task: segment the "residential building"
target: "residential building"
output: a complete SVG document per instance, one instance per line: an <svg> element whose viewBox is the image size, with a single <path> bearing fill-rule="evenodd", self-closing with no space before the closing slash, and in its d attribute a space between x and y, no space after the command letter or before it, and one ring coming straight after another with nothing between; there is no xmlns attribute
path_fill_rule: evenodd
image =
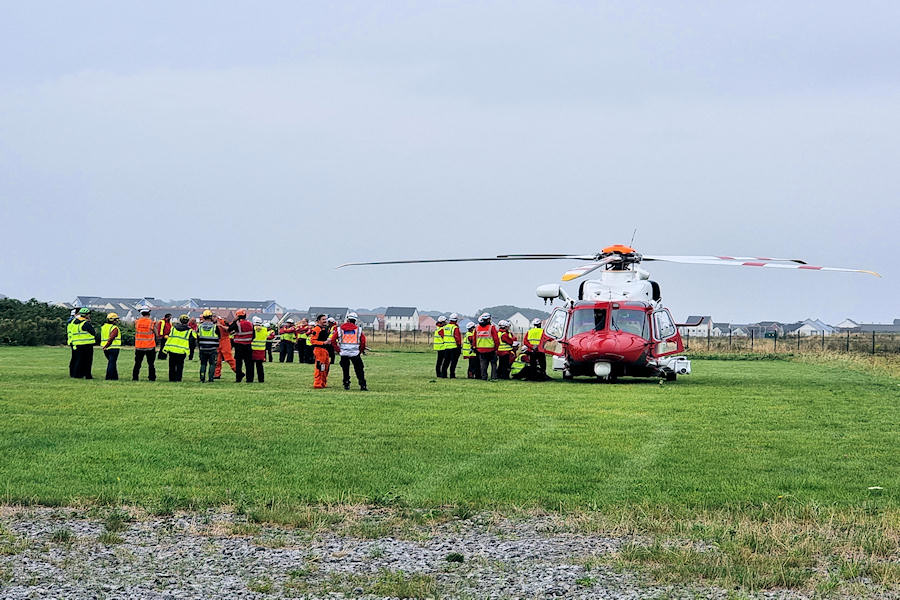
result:
<svg viewBox="0 0 900 600"><path fill-rule="evenodd" d="M818 319L806 319L801 322L799 327L790 331L785 330L785 335L790 334L805 336L826 336L831 335L836 332L835 328L825 323Z"/></svg>
<svg viewBox="0 0 900 600"><path fill-rule="evenodd" d="M424 332L434 332L436 328L436 322L435 318L430 315L423 314L419 316L419 323L418 330Z"/></svg>
<svg viewBox="0 0 900 600"><path fill-rule="evenodd" d="M419 314L416 307L388 307L385 312L385 329L392 331L412 331L417 329L419 325Z"/></svg>
<svg viewBox="0 0 900 600"><path fill-rule="evenodd" d="M280 315L285 312L285 308L277 303L275 300L253 301L215 300L196 298L191 298L182 304L183 308L204 310L208 309L214 312L227 310L234 311L240 309L244 309L249 313L272 313Z"/></svg>
<svg viewBox="0 0 900 600"><path fill-rule="evenodd" d="M526 332L531 328L531 321L524 315L520 312L516 312L506 319L510 322L510 328L514 333L519 334Z"/></svg>
<svg viewBox="0 0 900 600"><path fill-rule="evenodd" d="M335 318L341 324L346 318L346 316L349 311L349 307L333 307L311 306L306 316L312 324L319 314L324 314L327 316Z"/></svg>
<svg viewBox="0 0 900 600"><path fill-rule="evenodd" d="M699 337L706 337L712 335L712 321L711 316L703 316L691 315L684 321L687 325L679 327L679 332L682 336Z"/></svg>

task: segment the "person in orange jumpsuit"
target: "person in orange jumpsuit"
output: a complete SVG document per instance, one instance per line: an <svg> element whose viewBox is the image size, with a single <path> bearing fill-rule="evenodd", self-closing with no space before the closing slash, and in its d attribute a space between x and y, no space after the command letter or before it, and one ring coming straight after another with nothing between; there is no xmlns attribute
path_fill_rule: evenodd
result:
<svg viewBox="0 0 900 600"><path fill-rule="evenodd" d="M327 323L327 317L323 314L319 314L316 319L316 323L310 332L309 341L312 346L315 360L314 381L313 389L322 389L326 387L328 374L330 366L330 355L328 349L332 345L333 341L331 337L332 330Z"/></svg>
<svg viewBox="0 0 900 600"><path fill-rule="evenodd" d="M231 342L228 330L228 325L224 318L218 317L217 324L219 331L219 344L214 375L215 379L221 379L222 361L226 362L230 367L233 372L236 372L236 362L233 356Z"/></svg>

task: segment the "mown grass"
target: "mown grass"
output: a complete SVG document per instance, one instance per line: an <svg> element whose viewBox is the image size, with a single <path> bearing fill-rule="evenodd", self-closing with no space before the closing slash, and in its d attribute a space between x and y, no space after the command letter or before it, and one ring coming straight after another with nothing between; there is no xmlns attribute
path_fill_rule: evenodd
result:
<svg viewBox="0 0 900 600"><path fill-rule="evenodd" d="M0 355L0 499L7 503L136 505L164 515L178 509L231 505L248 520L233 533L255 536L257 523L277 523L314 531L330 529L365 538L421 535L421 528L488 510L511 514L553 511L570 531L634 536L634 542L606 560L620 567L639 567L660 581L708 581L749 590L797 586L826 592L852 585L898 586L900 387L891 360L806 355L775 360L694 360L694 374L662 386L654 380L626 380L616 385L555 381L544 383L434 380L430 354L390 352L367 358L370 393L341 390L337 368L326 391L311 390L311 366L268 364L264 385L233 384L228 369L222 382L203 386L191 380L198 363L188 363L188 381L180 383L159 382L72 381L66 376L67 350L48 348L3 348ZM107 515L108 543L115 543L127 517ZM384 518L354 517L353 505L383 506ZM0 551L19 552L22 542L5 532ZM124 351L119 373L128 374L131 354Z"/></svg>

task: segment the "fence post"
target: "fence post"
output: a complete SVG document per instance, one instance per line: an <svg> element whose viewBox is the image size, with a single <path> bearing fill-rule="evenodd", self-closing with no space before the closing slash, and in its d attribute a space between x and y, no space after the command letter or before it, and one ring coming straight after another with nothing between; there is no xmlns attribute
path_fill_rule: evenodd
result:
<svg viewBox="0 0 900 600"><path fill-rule="evenodd" d="M821 339L821 346L823 353L825 349L825 332L823 329Z"/></svg>
<svg viewBox="0 0 900 600"><path fill-rule="evenodd" d="M798 328L797 333L797 350L799 353L800 349L800 333Z"/></svg>
<svg viewBox="0 0 900 600"><path fill-rule="evenodd" d="M387 346L388 342L388 329L389 328L385 327L385 343Z"/></svg>
<svg viewBox="0 0 900 600"><path fill-rule="evenodd" d="M707 351L711 350L710 349L710 341L711 331L711 327L708 327L707 334Z"/></svg>
<svg viewBox="0 0 900 600"><path fill-rule="evenodd" d="M778 337L777 330L774 331L773 344L773 353L777 353L777 341Z"/></svg>
<svg viewBox="0 0 900 600"><path fill-rule="evenodd" d="M848 328L846 339L846 352L848 352L849 354L850 348L850 331Z"/></svg>
<svg viewBox="0 0 900 600"><path fill-rule="evenodd" d="M730 326L729 328L729 351L733 350L732 349L732 330Z"/></svg>
<svg viewBox="0 0 900 600"><path fill-rule="evenodd" d="M872 332L872 352L870 352L874 355L875 354L876 334L874 330Z"/></svg>
<svg viewBox="0 0 900 600"><path fill-rule="evenodd" d="M751 340L750 349L752 353L754 346L754 330L752 329L750 329L750 342Z"/></svg>

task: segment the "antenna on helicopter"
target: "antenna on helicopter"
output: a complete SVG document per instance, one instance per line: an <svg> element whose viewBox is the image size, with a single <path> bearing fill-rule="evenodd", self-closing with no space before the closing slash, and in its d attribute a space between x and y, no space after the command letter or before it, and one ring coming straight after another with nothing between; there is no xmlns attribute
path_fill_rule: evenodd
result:
<svg viewBox="0 0 900 600"><path fill-rule="evenodd" d="M636 235L637 228L635 228L633 232L633 233L629 246L633 247L633 243Z"/></svg>

